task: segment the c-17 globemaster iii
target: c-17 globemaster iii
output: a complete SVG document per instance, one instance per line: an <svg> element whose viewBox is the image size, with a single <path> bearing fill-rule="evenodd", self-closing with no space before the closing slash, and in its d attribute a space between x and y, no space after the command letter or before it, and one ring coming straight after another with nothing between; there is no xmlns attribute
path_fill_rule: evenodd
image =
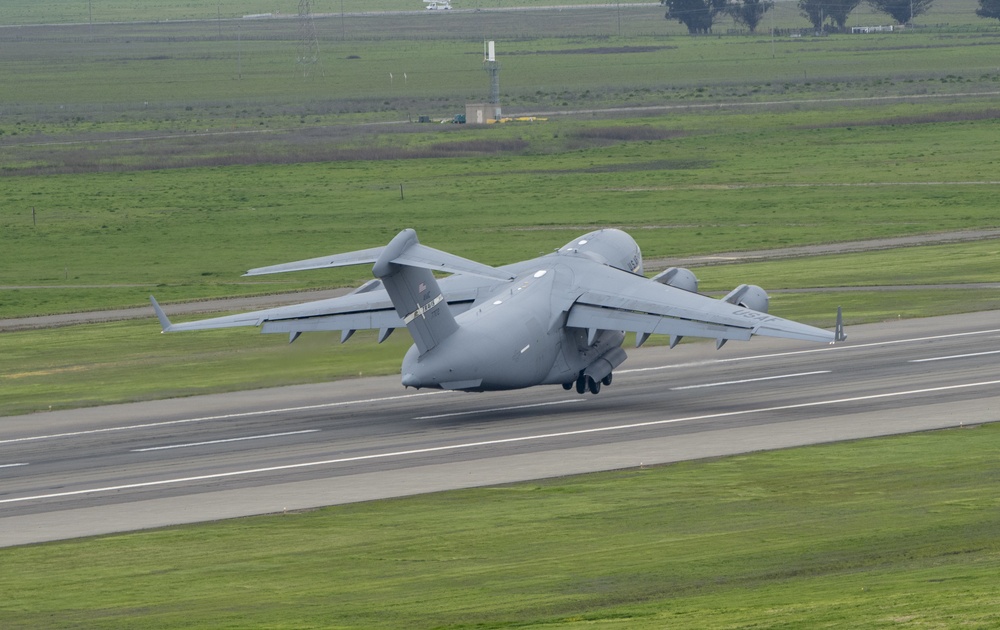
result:
<svg viewBox="0 0 1000 630"><path fill-rule="evenodd" d="M834 333L768 314L769 296L759 286L741 285L719 300L697 293L697 280L690 270L673 267L651 278L644 277L641 251L631 236L617 229L603 229L581 236L549 255L499 267L491 267L420 244L414 229L401 230L386 246L249 270L248 276L372 263L374 278L346 296L187 323L172 324L152 296L151 300L164 332L258 325L264 333L288 333L292 342L303 332L340 330L343 343L358 329L377 329L380 343L395 329L406 326L414 342L402 361L403 386L476 392L515 389L548 384L595 394L612 381L613 371L627 359L622 347L626 331L635 332L638 347L652 334L670 335L671 348L683 337L715 338L718 348L730 339L745 340L757 335L830 343L845 339L840 312ZM433 272L452 274L438 281Z"/></svg>

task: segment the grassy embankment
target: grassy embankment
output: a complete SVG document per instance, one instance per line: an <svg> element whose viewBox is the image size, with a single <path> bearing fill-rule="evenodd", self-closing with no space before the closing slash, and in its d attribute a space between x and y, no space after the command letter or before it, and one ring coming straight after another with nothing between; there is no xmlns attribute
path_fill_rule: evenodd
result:
<svg viewBox="0 0 1000 630"><path fill-rule="evenodd" d="M310 511L0 550L0 621L5 628L142 627L581 628L894 627L993 627L1000 623L997 468L994 455L1000 447L1000 426L989 426L839 444L322 509Z"/></svg>

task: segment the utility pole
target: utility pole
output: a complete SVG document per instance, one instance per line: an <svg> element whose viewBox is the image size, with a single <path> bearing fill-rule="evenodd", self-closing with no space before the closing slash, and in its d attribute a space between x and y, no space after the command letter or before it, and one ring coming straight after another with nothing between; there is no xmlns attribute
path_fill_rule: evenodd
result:
<svg viewBox="0 0 1000 630"><path fill-rule="evenodd" d="M237 66L238 80L241 80L242 76L241 65L242 47L241 38L241 26L237 23L238 45L238 51Z"/></svg>

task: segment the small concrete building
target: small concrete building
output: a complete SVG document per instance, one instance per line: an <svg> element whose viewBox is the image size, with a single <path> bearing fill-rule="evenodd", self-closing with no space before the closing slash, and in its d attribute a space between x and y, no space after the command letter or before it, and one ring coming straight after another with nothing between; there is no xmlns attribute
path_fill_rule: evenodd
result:
<svg viewBox="0 0 1000 630"><path fill-rule="evenodd" d="M499 104L484 103L466 104L466 124L486 124L491 121L499 120L502 116L501 112L501 108Z"/></svg>

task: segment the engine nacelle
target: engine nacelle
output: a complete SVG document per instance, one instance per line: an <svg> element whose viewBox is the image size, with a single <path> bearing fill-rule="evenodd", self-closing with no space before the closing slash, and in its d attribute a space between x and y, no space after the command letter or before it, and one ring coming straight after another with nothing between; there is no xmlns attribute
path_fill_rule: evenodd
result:
<svg viewBox="0 0 1000 630"><path fill-rule="evenodd" d="M672 267L651 278L653 281L690 292L696 293L698 289L698 281L694 273L685 268Z"/></svg>
<svg viewBox="0 0 1000 630"><path fill-rule="evenodd" d="M767 313L769 308L769 296L760 286L743 284L739 286L722 299L725 302L740 306L764 313Z"/></svg>

